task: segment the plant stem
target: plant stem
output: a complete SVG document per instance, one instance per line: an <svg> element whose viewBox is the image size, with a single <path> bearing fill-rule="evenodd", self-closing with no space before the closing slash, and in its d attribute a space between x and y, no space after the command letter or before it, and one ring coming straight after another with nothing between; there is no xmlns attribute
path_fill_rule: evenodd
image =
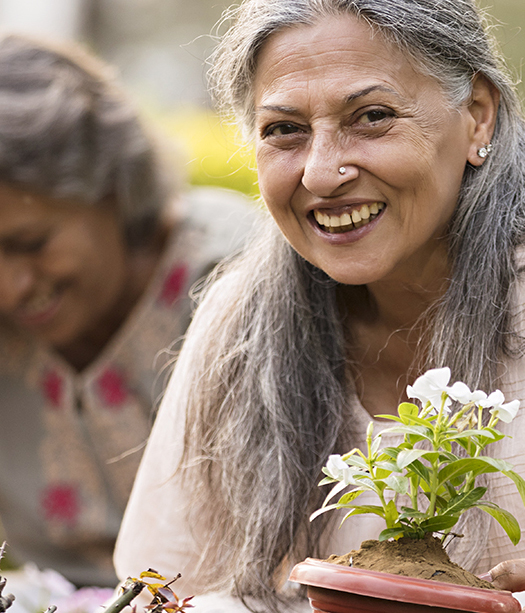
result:
<svg viewBox="0 0 525 613"><path fill-rule="evenodd" d="M115 600L106 607L104 613L119 613L127 606L140 594L145 586L145 583L138 581L133 581L124 588L124 592Z"/></svg>

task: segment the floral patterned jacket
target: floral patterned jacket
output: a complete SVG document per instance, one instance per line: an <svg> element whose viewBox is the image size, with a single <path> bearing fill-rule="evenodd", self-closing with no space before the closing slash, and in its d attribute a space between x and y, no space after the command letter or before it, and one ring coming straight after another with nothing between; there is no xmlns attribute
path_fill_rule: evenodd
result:
<svg viewBox="0 0 525 613"><path fill-rule="evenodd" d="M2 418L0 433L0 514L11 555L19 561L32 561L42 568L53 568L78 585L115 585L116 580L111 559L115 540L157 404L173 360L173 352L168 351L185 332L191 313L190 288L221 259L239 247L252 225L256 211L235 193L201 187L185 197L183 221L171 238L156 272L145 294L100 356L80 374L53 351L7 329L0 329L0 403Z"/></svg>

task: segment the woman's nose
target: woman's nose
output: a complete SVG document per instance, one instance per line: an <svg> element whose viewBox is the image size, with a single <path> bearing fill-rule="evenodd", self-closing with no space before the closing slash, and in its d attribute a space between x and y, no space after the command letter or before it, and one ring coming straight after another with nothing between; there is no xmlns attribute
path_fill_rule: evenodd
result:
<svg viewBox="0 0 525 613"><path fill-rule="evenodd" d="M330 197L339 194L342 185L356 179L359 175L359 169L354 160L349 149L342 144L337 134L313 135L304 168L302 182L307 190L318 197Z"/></svg>
<svg viewBox="0 0 525 613"><path fill-rule="evenodd" d="M0 311L7 313L18 306L30 293L34 283L34 272L31 263L25 258L6 257L5 255L0 255Z"/></svg>

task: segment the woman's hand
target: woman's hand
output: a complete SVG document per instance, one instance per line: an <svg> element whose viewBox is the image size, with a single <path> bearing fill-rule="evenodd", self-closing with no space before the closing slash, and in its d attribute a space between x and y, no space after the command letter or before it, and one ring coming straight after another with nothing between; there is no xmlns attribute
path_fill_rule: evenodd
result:
<svg viewBox="0 0 525 613"><path fill-rule="evenodd" d="M491 581L496 588L513 592L525 591L525 559L517 559L504 561L493 568L487 573L481 576L481 578Z"/></svg>

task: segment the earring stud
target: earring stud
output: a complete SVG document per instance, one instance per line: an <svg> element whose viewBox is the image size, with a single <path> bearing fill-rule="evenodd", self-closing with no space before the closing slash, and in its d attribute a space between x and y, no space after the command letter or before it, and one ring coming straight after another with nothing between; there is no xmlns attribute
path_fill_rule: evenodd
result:
<svg viewBox="0 0 525 613"><path fill-rule="evenodd" d="M340 175L344 175L346 172L346 168L344 166L340 166L342 167L339 167L338 171Z"/></svg>
<svg viewBox="0 0 525 613"><path fill-rule="evenodd" d="M478 149L477 154L480 158L485 158L491 153L492 149L492 144L490 143L487 145L485 145Z"/></svg>

